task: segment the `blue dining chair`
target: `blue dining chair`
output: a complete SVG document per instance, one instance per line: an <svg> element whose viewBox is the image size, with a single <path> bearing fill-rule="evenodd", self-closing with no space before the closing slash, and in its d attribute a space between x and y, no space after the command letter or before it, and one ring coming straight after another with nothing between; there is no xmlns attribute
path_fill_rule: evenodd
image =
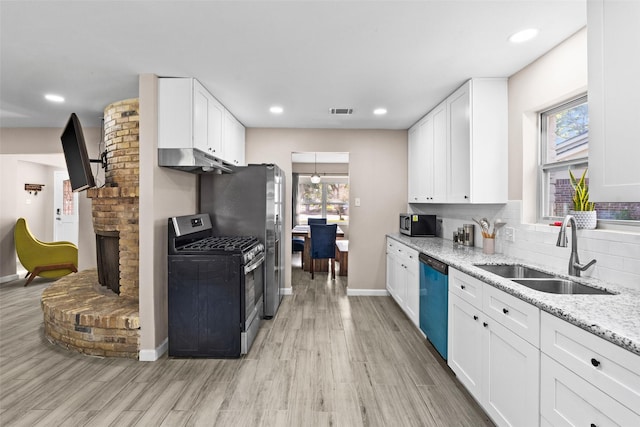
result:
<svg viewBox="0 0 640 427"><path fill-rule="evenodd" d="M327 219L325 218L308 218L308 225L319 224L325 224L327 223Z"/></svg>
<svg viewBox="0 0 640 427"><path fill-rule="evenodd" d="M314 267L316 259L328 259L331 266L332 279L335 279L335 248L337 225L335 224L328 225L314 224L310 224L311 236L311 264L310 269L312 281L314 278Z"/></svg>

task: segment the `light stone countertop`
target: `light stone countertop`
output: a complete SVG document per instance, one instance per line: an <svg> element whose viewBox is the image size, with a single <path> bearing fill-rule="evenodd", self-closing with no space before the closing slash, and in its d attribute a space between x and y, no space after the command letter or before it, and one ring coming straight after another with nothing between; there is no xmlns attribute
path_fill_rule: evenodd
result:
<svg viewBox="0 0 640 427"><path fill-rule="evenodd" d="M466 247L441 238L433 237L409 237L396 232L387 236L447 264L451 267L470 275L536 306L543 310L634 353L640 356L640 290L632 289L596 279L584 277L577 278L568 276L565 272L561 272L539 264L530 262L526 260L500 254L485 255L480 248ZM557 276L578 281L587 285L608 290L617 295L563 295L536 291L505 278L500 277L474 266L474 264L504 264L515 263L534 267Z"/></svg>

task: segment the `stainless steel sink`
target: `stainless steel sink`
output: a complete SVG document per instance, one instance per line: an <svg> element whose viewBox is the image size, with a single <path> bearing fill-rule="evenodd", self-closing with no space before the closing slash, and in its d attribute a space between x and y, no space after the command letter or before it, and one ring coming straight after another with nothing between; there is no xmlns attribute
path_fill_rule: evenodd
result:
<svg viewBox="0 0 640 427"><path fill-rule="evenodd" d="M554 279L510 279L513 281L529 288L542 292L560 294L585 294L608 295L614 295L613 293L600 289L588 286L566 279L552 278Z"/></svg>
<svg viewBox="0 0 640 427"><path fill-rule="evenodd" d="M511 279L520 278L552 278L555 276L530 267L516 264L503 264L499 265L485 264L476 264L475 266L482 269L502 277Z"/></svg>
<svg viewBox="0 0 640 427"><path fill-rule="evenodd" d="M542 292L560 294L583 294L606 295L614 295L613 293L603 290L578 283L571 280L560 278L552 274L547 273L534 268L518 264L476 264L475 266L489 272L510 280L527 287Z"/></svg>

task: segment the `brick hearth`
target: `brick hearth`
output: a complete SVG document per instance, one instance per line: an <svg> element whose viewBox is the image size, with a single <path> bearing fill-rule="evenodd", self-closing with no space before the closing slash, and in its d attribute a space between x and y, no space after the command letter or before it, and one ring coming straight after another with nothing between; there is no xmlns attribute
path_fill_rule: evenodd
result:
<svg viewBox="0 0 640 427"><path fill-rule="evenodd" d="M91 269L63 277L43 291L41 302L44 315L45 334L49 340L66 348L95 356L137 358L139 346L139 310L138 299L119 296L98 284L97 270Z"/></svg>
<svg viewBox="0 0 640 427"><path fill-rule="evenodd" d="M92 215L94 231L103 238L107 236L117 236L117 243L110 247L114 248L113 258L114 267L106 271L105 264L99 261L100 274L94 269L67 276L57 281L43 292L42 305L44 316L45 334L50 341L89 355L137 358L139 346L139 304L138 300L139 284L139 250L138 223L139 201L139 99L128 99L107 106L104 111L105 129L104 138L107 155L107 167L104 187L87 190L87 195L92 201ZM114 289L118 294L106 287L105 277L113 278Z"/></svg>

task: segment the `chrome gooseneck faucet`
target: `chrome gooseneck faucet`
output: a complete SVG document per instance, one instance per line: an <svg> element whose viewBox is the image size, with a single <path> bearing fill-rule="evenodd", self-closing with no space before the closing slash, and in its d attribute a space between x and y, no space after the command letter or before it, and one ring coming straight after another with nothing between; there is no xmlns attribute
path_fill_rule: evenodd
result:
<svg viewBox="0 0 640 427"><path fill-rule="evenodd" d="M557 241L556 246L561 247L567 247L566 227L571 223L572 235L571 252L568 269L568 274L579 277L580 273L596 263L596 260L594 259L584 265L579 262L577 243L577 227L575 219L572 215L566 215L561 226Z"/></svg>

